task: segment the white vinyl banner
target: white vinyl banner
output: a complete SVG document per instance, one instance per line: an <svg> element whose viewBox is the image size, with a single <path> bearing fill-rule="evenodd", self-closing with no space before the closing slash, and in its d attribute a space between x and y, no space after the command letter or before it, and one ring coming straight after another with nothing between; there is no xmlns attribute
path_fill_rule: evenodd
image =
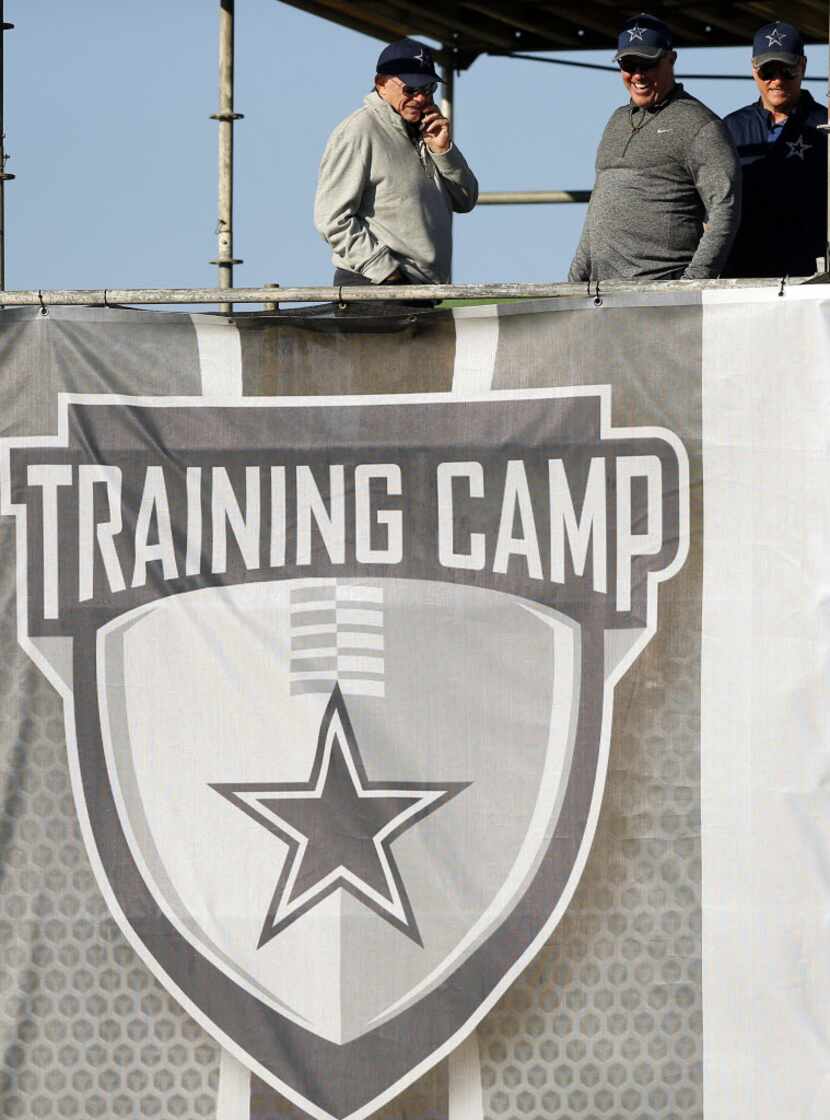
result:
<svg viewBox="0 0 830 1120"><path fill-rule="evenodd" d="M701 762L704 1073L704 1116L820 1120L830 1114L830 609L830 305L821 287L794 289L706 294L703 317L704 545Z"/></svg>
<svg viewBox="0 0 830 1120"><path fill-rule="evenodd" d="M370 317L326 307L234 319L102 309L0 310L0 1115L202 1117L212 1120L622 1120L828 1120L830 1101L830 288L789 287L591 296Z"/></svg>

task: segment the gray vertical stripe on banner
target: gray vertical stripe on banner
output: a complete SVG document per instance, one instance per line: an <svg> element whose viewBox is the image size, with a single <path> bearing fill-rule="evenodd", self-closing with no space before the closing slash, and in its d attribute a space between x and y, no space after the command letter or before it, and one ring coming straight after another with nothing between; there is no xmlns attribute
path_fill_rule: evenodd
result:
<svg viewBox="0 0 830 1120"><path fill-rule="evenodd" d="M234 323L220 318L216 319L205 315L193 314L191 319L196 335L202 386L202 395L222 397L242 395L242 366L241 343L238 329Z"/></svg>

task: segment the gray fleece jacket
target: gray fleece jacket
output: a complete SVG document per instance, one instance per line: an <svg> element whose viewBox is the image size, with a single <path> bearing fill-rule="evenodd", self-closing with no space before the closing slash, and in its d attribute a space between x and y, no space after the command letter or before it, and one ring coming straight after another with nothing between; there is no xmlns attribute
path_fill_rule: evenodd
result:
<svg viewBox="0 0 830 1120"><path fill-rule="evenodd" d="M478 184L460 151L453 145L445 155L432 154L421 139L413 142L400 115L374 91L365 97L363 106L339 124L330 137L321 162L314 212L315 227L333 249L332 260L335 266L359 273L378 284L399 267L411 281L430 283L447 283L451 275L452 211L467 212L473 209L478 195Z"/></svg>
<svg viewBox="0 0 830 1120"><path fill-rule="evenodd" d="M580 242L569 272L569 280L707 278L718 276L724 265L740 221L740 168L734 147L722 120L678 84L658 109L644 110L631 105L619 108L609 120L599 146L596 161L596 179Z"/></svg>

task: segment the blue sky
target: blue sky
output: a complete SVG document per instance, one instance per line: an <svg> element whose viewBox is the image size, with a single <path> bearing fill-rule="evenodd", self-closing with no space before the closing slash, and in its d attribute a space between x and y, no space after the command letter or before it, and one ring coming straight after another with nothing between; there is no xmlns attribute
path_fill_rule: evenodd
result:
<svg viewBox="0 0 830 1120"><path fill-rule="evenodd" d="M149 0L127 4L103 0L6 0L5 17L16 29L6 33L5 101L8 167L18 178L6 187L7 288L198 287L215 285L216 164L217 54L218 3L213 0ZM330 129L358 105L370 85L381 43L271 0L236 0L236 109L246 116L236 127L235 255L244 259L234 275L238 286L328 284L331 272L328 251L313 228L311 214L318 162ZM589 188L596 144L611 110L625 100L619 76L515 60L481 58L456 81L456 139L485 189ZM460 282L563 280L581 228L584 206L484 207L456 222L455 278ZM749 73L750 45L746 49L686 50L678 58L677 71ZM688 82L687 88L721 114L755 99L750 77L744 82ZM808 73L827 73L827 50L810 47ZM609 63L611 51L574 54L579 60ZM821 82L808 86L819 100L827 95Z"/></svg>

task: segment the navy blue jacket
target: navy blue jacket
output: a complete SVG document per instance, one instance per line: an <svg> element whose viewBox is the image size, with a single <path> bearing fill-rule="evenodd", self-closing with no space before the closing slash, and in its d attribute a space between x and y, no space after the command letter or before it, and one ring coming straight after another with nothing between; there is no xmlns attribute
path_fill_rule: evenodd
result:
<svg viewBox="0 0 830 1120"><path fill-rule="evenodd" d="M827 110L815 102L810 93L802 89L798 104L789 117L778 140L773 143L767 141L770 116L759 101L729 114L724 120L738 151L742 167L743 187L742 219L729 261L722 272L722 276L755 277L811 275L816 269L815 258L824 255L827 225L827 138L816 126L827 123Z"/></svg>

